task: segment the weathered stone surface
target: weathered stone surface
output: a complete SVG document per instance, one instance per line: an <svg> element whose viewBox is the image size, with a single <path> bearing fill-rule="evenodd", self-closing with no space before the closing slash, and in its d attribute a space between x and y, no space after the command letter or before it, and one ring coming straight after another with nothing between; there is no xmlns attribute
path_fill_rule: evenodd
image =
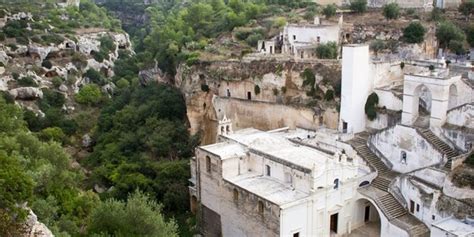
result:
<svg viewBox="0 0 474 237"><path fill-rule="evenodd" d="M15 99L26 100L33 100L41 98L43 98L43 93L39 88L31 87L19 87L21 88L16 88L9 91L10 95Z"/></svg>
<svg viewBox="0 0 474 237"><path fill-rule="evenodd" d="M89 134L85 134L82 138L82 147L85 148L90 148L93 144L93 140L90 136Z"/></svg>
<svg viewBox="0 0 474 237"><path fill-rule="evenodd" d="M10 58L4 50L0 50L0 62L4 64L5 65L7 65Z"/></svg>
<svg viewBox="0 0 474 237"><path fill-rule="evenodd" d="M42 223L38 221L38 219L31 209L30 208L26 223L25 224L25 231L23 237L54 237L53 233Z"/></svg>

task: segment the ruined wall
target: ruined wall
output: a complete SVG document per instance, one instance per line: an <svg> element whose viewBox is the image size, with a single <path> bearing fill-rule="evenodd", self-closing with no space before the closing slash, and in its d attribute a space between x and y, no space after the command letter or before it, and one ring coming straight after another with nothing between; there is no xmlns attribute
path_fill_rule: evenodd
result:
<svg viewBox="0 0 474 237"><path fill-rule="evenodd" d="M235 60L211 62L201 62L196 65L189 67L185 65L180 66L175 78L175 84L184 93L187 109L187 114L190 125L190 131L193 135L199 131L203 131L202 144L209 144L215 142L216 124L222 113L218 114L220 109L226 111L228 118L232 119L237 118L240 124L233 128L255 127L261 129L274 129L283 126L302 126L308 128L317 128L321 119L326 126L334 128L337 123L337 100L328 102L321 99L315 99L307 95L308 87L304 88L301 73L308 68L314 71L316 79L316 90L319 97L323 97L325 91L336 87L340 84L341 68L337 60L319 60L299 62L288 60L283 61L262 59L262 60L243 61ZM234 101L227 107L213 108L213 96L227 97L229 93L232 98L243 99ZM260 89L260 93L256 95L256 84ZM208 91L203 91L202 86L208 87ZM250 93L251 101L245 101ZM270 103L259 103L254 101L272 102ZM311 112L312 108L316 108L316 112ZM306 106L311 101L312 106ZM249 115L255 115L254 119ZM321 114L324 118L319 118ZM301 119L298 115L302 115Z"/></svg>
<svg viewBox="0 0 474 237"><path fill-rule="evenodd" d="M437 164L443 161L443 155L422 137L413 128L400 125L385 130L371 137L370 142L392 163L394 171L405 173L421 168ZM406 153L406 163L401 159L402 155L402 151Z"/></svg>

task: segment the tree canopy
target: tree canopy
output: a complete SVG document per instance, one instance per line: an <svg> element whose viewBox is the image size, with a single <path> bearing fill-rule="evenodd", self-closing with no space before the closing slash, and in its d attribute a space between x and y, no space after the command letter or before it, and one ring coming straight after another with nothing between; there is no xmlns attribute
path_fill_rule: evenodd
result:
<svg viewBox="0 0 474 237"><path fill-rule="evenodd" d="M426 30L421 23L417 22L411 22L403 31L403 40L408 43L419 43L423 42L425 33L426 33Z"/></svg>

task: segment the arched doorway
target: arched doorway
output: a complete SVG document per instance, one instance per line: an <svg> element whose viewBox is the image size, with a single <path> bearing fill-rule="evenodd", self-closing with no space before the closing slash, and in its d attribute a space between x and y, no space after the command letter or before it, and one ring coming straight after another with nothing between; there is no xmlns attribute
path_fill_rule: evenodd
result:
<svg viewBox="0 0 474 237"><path fill-rule="evenodd" d="M416 88L414 92L413 105L413 117L416 118L414 125L416 126L423 127L429 127L430 123L431 112L432 106L432 94L428 87L424 86L426 85L421 84Z"/></svg>
<svg viewBox="0 0 474 237"><path fill-rule="evenodd" d="M457 106L458 104L458 93L457 88L455 84L452 84L449 88L449 96L448 105L448 109L451 109Z"/></svg>
<svg viewBox="0 0 474 237"><path fill-rule="evenodd" d="M355 202L352 223L352 229L351 234L347 235L350 237L362 236L367 237L376 237L381 236L381 225L380 216L376 207L369 200L365 199L360 199Z"/></svg>

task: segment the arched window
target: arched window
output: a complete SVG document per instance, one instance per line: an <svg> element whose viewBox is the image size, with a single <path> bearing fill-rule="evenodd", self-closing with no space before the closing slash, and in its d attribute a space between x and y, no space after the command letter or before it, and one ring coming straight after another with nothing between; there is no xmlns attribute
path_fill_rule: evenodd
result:
<svg viewBox="0 0 474 237"><path fill-rule="evenodd" d="M211 171L211 160L209 156L206 156L206 171L210 173Z"/></svg>
<svg viewBox="0 0 474 237"><path fill-rule="evenodd" d="M238 190L234 188L233 191L233 199L236 203L237 202L239 198L239 194Z"/></svg>
<svg viewBox="0 0 474 237"><path fill-rule="evenodd" d="M231 93L229 89L227 89L227 97L231 97Z"/></svg>
<svg viewBox="0 0 474 237"><path fill-rule="evenodd" d="M226 127L226 132L229 133L230 131L230 126L228 124Z"/></svg>
<svg viewBox="0 0 474 237"><path fill-rule="evenodd" d="M264 203L262 201L258 201L258 213L261 215L263 215L264 211Z"/></svg>
<svg viewBox="0 0 474 237"><path fill-rule="evenodd" d="M224 134L225 129L224 126L221 126L221 134Z"/></svg>
<svg viewBox="0 0 474 237"><path fill-rule="evenodd" d="M339 187L339 180L337 177L334 181L334 189L338 189Z"/></svg>

